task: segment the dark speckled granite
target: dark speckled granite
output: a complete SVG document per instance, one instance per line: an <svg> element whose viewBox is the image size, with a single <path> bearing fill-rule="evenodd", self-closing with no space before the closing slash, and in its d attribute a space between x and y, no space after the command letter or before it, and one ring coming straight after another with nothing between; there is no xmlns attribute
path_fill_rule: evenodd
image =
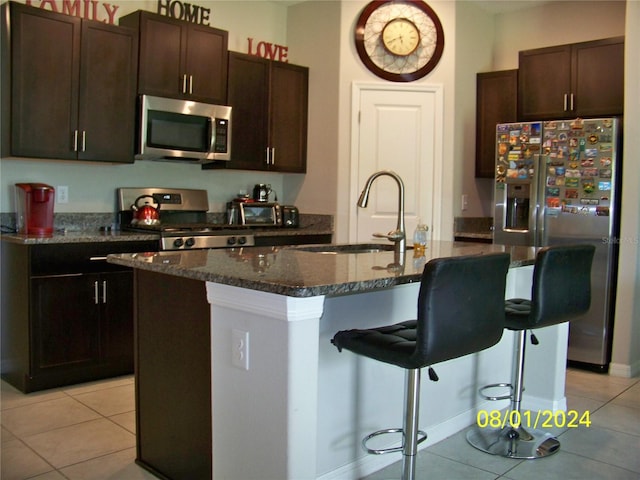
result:
<svg viewBox="0 0 640 480"><path fill-rule="evenodd" d="M68 243L154 240L159 238L158 234L150 233L128 232L113 229L113 215L106 213L81 213L77 214L56 214L54 224L55 230L53 235L44 237L2 232L1 240L24 244L43 244ZM327 215L301 214L299 228L282 228L262 229L252 232L256 236L333 235L333 216ZM15 214L0 214L0 220L3 226L9 228L15 228ZM214 221L214 217L210 217L209 221ZM105 231L105 227L110 229Z"/></svg>
<svg viewBox="0 0 640 480"><path fill-rule="evenodd" d="M403 262L398 262L392 250L373 253L327 254L305 251L298 247L257 247L215 250L200 250L184 252L161 252L151 256L136 254L109 255L108 261L122 265L177 276L295 297L306 297L322 295L340 295L384 288L419 281L425 261L433 258L485 254L495 252L510 252L512 260L511 267L533 264L536 250L530 247L514 247L497 245L459 242L432 242L427 249L426 257L414 260L412 250L407 251Z"/></svg>

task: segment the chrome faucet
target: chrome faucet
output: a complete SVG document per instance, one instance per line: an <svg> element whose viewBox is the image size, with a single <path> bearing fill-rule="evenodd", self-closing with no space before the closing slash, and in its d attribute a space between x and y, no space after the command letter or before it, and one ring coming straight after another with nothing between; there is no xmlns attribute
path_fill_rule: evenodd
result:
<svg viewBox="0 0 640 480"><path fill-rule="evenodd" d="M371 187L376 178L384 175L392 177L396 181L399 190L397 226L395 231L392 231L387 234L378 233L374 233L373 236L379 238L386 238L396 244L399 253L404 253L406 250L406 238L404 214L404 185L402 180L399 175L392 171L378 171L369 177L359 198L357 205L362 208L366 208Z"/></svg>

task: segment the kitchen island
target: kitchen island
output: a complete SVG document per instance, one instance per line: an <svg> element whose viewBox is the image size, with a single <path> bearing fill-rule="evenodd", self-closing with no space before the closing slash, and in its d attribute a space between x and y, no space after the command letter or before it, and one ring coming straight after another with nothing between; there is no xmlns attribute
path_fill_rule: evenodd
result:
<svg viewBox="0 0 640 480"><path fill-rule="evenodd" d="M402 422L404 370L337 350L329 342L336 331L348 328L366 328L415 318L419 281L425 261L434 258L508 251L513 259L507 281L506 297L529 297L535 249L471 243L431 242L424 258L414 259L411 249L404 256L372 245L360 250L327 246L270 247L110 255L108 261L136 268L136 389L138 462L165 478L264 479L361 478L399 459L399 455L370 456L360 448L360 439L376 429L399 426ZM476 393L481 385L509 380L514 336L506 331L501 341L489 350L436 365L440 382L422 381L420 427L430 435L422 447L435 443L476 422L477 411L506 407L506 402L485 402ZM540 345L528 351L528 364L538 367L526 375L525 409L565 409L564 382L567 335L567 324L540 330Z"/></svg>

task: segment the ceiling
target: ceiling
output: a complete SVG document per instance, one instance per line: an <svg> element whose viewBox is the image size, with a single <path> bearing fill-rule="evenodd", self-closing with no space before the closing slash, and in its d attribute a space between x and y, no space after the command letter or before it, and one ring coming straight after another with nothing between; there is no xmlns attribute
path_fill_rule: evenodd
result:
<svg viewBox="0 0 640 480"><path fill-rule="evenodd" d="M477 4L481 8L489 13L496 14L516 11L533 7L562 0L463 0L466 1L470 1ZM309 0L271 0L276 3L288 6L304 2Z"/></svg>

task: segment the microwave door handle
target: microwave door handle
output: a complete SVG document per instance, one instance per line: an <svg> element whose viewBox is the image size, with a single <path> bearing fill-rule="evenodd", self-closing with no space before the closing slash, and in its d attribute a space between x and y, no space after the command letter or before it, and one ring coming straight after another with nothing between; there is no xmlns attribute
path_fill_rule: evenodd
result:
<svg viewBox="0 0 640 480"><path fill-rule="evenodd" d="M208 135L211 140L210 141L209 150L208 154L215 152L216 137L214 127L215 120L214 120L210 118L208 120Z"/></svg>

